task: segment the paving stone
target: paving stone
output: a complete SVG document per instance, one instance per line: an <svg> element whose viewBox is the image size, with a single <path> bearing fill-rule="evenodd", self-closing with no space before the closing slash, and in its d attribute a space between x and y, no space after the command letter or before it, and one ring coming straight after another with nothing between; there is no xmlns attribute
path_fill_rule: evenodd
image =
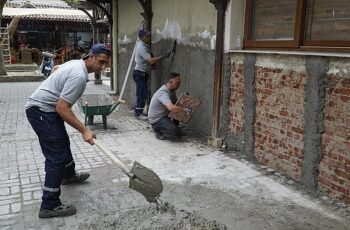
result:
<svg viewBox="0 0 350 230"><path fill-rule="evenodd" d="M33 196L32 197L32 192L23 192L22 194L24 202L25 201L27 201L32 200Z"/></svg>
<svg viewBox="0 0 350 230"><path fill-rule="evenodd" d="M28 177L23 177L25 178L21 178L21 184L26 185L26 184L30 184L31 182L30 183L30 178Z"/></svg>
<svg viewBox="0 0 350 230"><path fill-rule="evenodd" d="M37 200L38 199L42 199L42 191L34 191L33 194L33 198Z"/></svg>
<svg viewBox="0 0 350 230"><path fill-rule="evenodd" d="M13 203L10 205L11 209L11 213L16 213L21 211L21 203Z"/></svg>
<svg viewBox="0 0 350 230"><path fill-rule="evenodd" d="M40 178L37 176L34 176L30 177L30 182L32 183L36 183L40 182Z"/></svg>
<svg viewBox="0 0 350 230"><path fill-rule="evenodd" d="M9 173L0 173L0 181L5 181L9 179ZM5 167L7 167L6 165Z"/></svg>
<svg viewBox="0 0 350 230"><path fill-rule="evenodd" d="M11 194L10 193L10 188L6 187L7 188L0 188L0 196L7 195Z"/></svg>
<svg viewBox="0 0 350 230"><path fill-rule="evenodd" d="M10 212L10 205L6 204L8 205L0 205L0 215L3 215L11 213Z"/></svg>
<svg viewBox="0 0 350 230"><path fill-rule="evenodd" d="M35 186L33 187L23 188L22 191L23 193L27 192L40 191L42 190L42 187L40 186Z"/></svg>
<svg viewBox="0 0 350 230"><path fill-rule="evenodd" d="M16 194L20 192L20 186L11 186L10 189L10 193L12 194Z"/></svg>

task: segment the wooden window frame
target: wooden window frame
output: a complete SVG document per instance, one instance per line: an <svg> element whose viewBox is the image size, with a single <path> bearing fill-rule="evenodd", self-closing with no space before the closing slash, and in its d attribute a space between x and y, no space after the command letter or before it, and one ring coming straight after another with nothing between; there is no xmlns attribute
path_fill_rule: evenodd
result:
<svg viewBox="0 0 350 230"><path fill-rule="evenodd" d="M285 41L277 40L253 40L249 39L252 25L252 0L246 0L245 19L244 34L244 38L243 43L244 49L258 49L291 50L314 51L335 51L350 52L350 41L318 40L320 41L312 40L304 40L305 28L306 11L307 5L307 0L297 0L296 13L295 18L294 39Z"/></svg>

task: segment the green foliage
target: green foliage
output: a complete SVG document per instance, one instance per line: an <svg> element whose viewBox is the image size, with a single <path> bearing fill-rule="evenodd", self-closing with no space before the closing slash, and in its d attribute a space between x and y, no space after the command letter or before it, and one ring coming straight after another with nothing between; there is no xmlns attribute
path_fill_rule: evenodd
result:
<svg viewBox="0 0 350 230"><path fill-rule="evenodd" d="M69 4L79 4L79 0L63 0Z"/></svg>

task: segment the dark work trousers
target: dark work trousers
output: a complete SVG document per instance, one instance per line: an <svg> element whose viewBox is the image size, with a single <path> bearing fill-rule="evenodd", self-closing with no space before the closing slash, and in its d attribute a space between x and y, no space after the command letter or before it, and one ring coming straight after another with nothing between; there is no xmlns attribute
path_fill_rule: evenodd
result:
<svg viewBox="0 0 350 230"><path fill-rule="evenodd" d="M50 210L62 204L59 198L60 194L60 186L62 178L69 179L75 175L75 165L71 151L69 138L62 118L55 112L43 112L37 107L31 107L26 110L26 113L28 120L38 137L43 154L45 158L45 173L46 171L41 207Z"/></svg>
<svg viewBox="0 0 350 230"><path fill-rule="evenodd" d="M142 114L148 95L148 81L149 75L146 73L138 70L134 70L133 73L133 78L136 83L136 101L134 113L135 116L140 116L138 115Z"/></svg>
<svg viewBox="0 0 350 230"><path fill-rule="evenodd" d="M156 133L163 135L169 138L175 137L178 133L180 129L178 126L179 125L179 121L175 120L170 119L172 118L166 117L162 117L164 118L159 119L156 123L152 124L152 127Z"/></svg>

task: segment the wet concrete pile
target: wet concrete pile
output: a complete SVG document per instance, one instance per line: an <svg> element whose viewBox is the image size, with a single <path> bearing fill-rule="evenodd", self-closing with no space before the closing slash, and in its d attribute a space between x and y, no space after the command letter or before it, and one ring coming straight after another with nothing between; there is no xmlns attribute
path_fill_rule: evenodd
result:
<svg viewBox="0 0 350 230"><path fill-rule="evenodd" d="M201 217L198 213L192 212L188 212L182 209L176 209L173 205L166 204L159 208L152 206L136 207L119 212L108 214L92 219L87 222L80 224L79 229L98 230L96 229L117 230L124 230L128 229L143 230L226 230L227 227L215 221L211 221Z"/></svg>

